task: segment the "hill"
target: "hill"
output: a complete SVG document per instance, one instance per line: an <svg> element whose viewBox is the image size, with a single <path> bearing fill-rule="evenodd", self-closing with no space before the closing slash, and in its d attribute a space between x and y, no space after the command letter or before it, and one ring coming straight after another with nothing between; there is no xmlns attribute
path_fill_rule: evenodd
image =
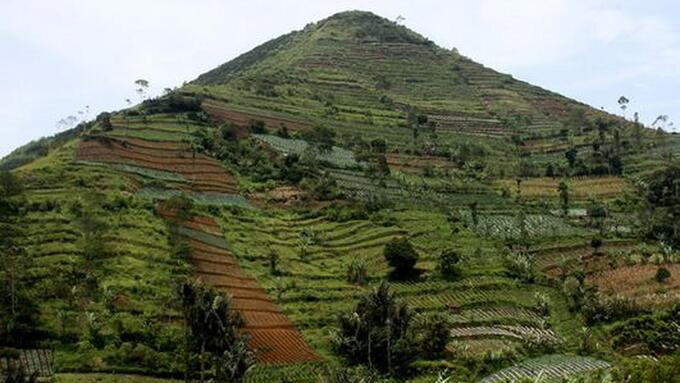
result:
<svg viewBox="0 0 680 383"><path fill-rule="evenodd" d="M2 344L16 348L54 348L56 371L142 374L179 378L186 370L186 311L178 290L184 280L195 277L230 296L231 311L239 313L249 349L257 352L257 367L247 373L245 381L314 381L331 370L356 363L372 365L398 377L425 382L447 369L455 381L496 381L534 376L542 368L554 378L619 368L619 362L631 353L661 356L679 344L667 331L674 323L672 307L679 285L673 157L680 147L677 137L653 130L487 68L396 23L367 12L343 12L270 41L164 95L122 111L104 113L66 133L29 144L1 161L0 168L13 170L1 178L0 227L3 231L3 285ZM402 312L403 331L394 332L391 321L371 330L372 315L342 322L343 314L366 310L366 293L380 294L382 281L390 281L389 291L409 308ZM401 274L400 263L385 256L406 237L418 256L413 269ZM651 321L663 345L635 337ZM342 332L343 327L370 334L368 356L361 354L362 336ZM662 265L671 276L657 282L652 276ZM443 338L435 353L427 340ZM626 289L618 289L613 281L627 280Z"/></svg>

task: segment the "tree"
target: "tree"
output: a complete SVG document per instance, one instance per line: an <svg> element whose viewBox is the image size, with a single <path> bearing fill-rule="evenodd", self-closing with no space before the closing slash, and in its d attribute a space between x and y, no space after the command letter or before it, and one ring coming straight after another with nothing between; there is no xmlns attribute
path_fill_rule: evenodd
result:
<svg viewBox="0 0 680 383"><path fill-rule="evenodd" d="M643 235L648 238L659 240L664 239L672 246L676 248L680 247L680 164L676 163L672 163L668 167L658 170L646 177L646 188L640 190L645 196L644 203L641 207L640 214L644 221L641 226Z"/></svg>
<svg viewBox="0 0 680 383"><path fill-rule="evenodd" d="M565 152L565 156L569 165L570 168L574 168L577 159L578 153L577 149L574 146L567 151Z"/></svg>
<svg viewBox="0 0 680 383"><path fill-rule="evenodd" d="M246 348L247 336L238 332L244 322L237 311L233 310L230 298L218 292L213 288L198 281L186 281L179 286L179 294L181 299L186 329L185 340L187 347L185 378L187 382L192 378L194 371L191 361L192 354L198 356L200 382L205 382L206 363L211 361L215 366L215 377L217 382L240 382L245 374L255 363L254 354Z"/></svg>
<svg viewBox="0 0 680 383"><path fill-rule="evenodd" d="M603 242L602 238L598 237L596 237L592 239L591 238L590 245L593 249L594 254L599 254L601 248L603 244Z"/></svg>
<svg viewBox="0 0 680 383"><path fill-rule="evenodd" d="M308 142L312 145L316 147L320 152L330 152L335 144L335 131L334 131L327 127L318 125L310 129L306 129L300 132L300 137Z"/></svg>
<svg viewBox="0 0 680 383"><path fill-rule="evenodd" d="M458 264L460 260L460 256L455 250L451 249L446 249L439 254L437 268L439 272L443 278L451 280L457 278L460 274L460 270Z"/></svg>
<svg viewBox="0 0 680 383"><path fill-rule="evenodd" d="M100 125L103 131L110 131L114 128L110 120L111 116L111 114L107 112L101 112L96 118L96 120Z"/></svg>
<svg viewBox="0 0 680 383"><path fill-rule="evenodd" d="M351 312L341 314L338 319L338 327L336 335L333 340L335 350L353 364L364 364L388 373L404 371L417 354L415 341L408 332L413 315L408 306L397 298L390 290L389 284L383 281L380 285L360 297L358 303Z"/></svg>
<svg viewBox="0 0 680 383"><path fill-rule="evenodd" d="M662 283L672 276L670 272L667 268L663 267L659 267L655 275L655 280L660 283Z"/></svg>
<svg viewBox="0 0 680 383"><path fill-rule="evenodd" d="M407 277L413 274L415 265L420 257L407 237L398 237L400 238L395 238L386 244L383 250L383 255L390 266L394 268L394 275L401 277Z"/></svg>
<svg viewBox="0 0 680 383"><path fill-rule="evenodd" d="M625 96L621 96L618 100L618 103L623 113L624 119L626 115L626 110L629 103L629 98L628 100Z"/></svg>
<svg viewBox="0 0 680 383"><path fill-rule="evenodd" d="M565 217L568 216L569 210L569 193L568 186L563 180L558 186L559 197L560 199L562 212Z"/></svg>
<svg viewBox="0 0 680 383"><path fill-rule="evenodd" d="M587 213L590 219L592 225L599 229L602 235L604 228L604 221L608 214L605 205L598 201L594 199L590 199L587 209Z"/></svg>
<svg viewBox="0 0 680 383"><path fill-rule="evenodd" d="M135 91L139 96L141 101L143 101L147 98L147 94L149 86L150 85L148 81L144 79L139 79L134 82L134 84L138 86L137 87Z"/></svg>
<svg viewBox="0 0 680 383"><path fill-rule="evenodd" d="M418 344L420 345L421 351L424 357L432 359L442 357L451 338L451 330L452 324L448 314L437 312L428 315L424 315L417 323L415 331L418 337Z"/></svg>
<svg viewBox="0 0 680 383"><path fill-rule="evenodd" d="M4 201L9 198L20 194L23 190L23 184L20 178L14 174L10 172L0 172L0 200Z"/></svg>
<svg viewBox="0 0 680 383"><path fill-rule="evenodd" d="M0 172L0 327L0 332L5 343L14 344L19 344L28 339L35 330L35 324L38 318L36 307L28 286L29 257L25 254L24 249L18 241L25 233L20 222L21 202L21 195L23 188L22 180L13 174L6 172Z"/></svg>
<svg viewBox="0 0 680 383"><path fill-rule="evenodd" d="M478 207L478 202L475 201L469 204L469 205L472 222L475 227L479 224Z"/></svg>

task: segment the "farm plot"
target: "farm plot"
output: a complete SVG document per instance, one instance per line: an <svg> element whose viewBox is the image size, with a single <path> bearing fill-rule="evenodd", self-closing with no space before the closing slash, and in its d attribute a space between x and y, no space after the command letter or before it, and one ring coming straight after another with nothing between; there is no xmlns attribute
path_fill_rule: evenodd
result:
<svg viewBox="0 0 680 383"><path fill-rule="evenodd" d="M179 234L186 238L191 251L189 259L194 266L196 275L205 282L225 291L232 296L234 306L241 314L244 320L243 330L249 334L248 347L258 351L258 363L276 365L310 362L320 360L315 352L309 347L300 333L286 315L281 312L255 278L247 274L241 269L229 250L230 246L224 238L217 233L218 227L217 223L208 217L194 217L190 220L180 220L161 207L158 212L171 222L179 225Z"/></svg>
<svg viewBox="0 0 680 383"><path fill-rule="evenodd" d="M272 135L255 134L252 136L266 143L276 150L285 154L295 154L302 155L309 146L306 141L298 139L287 139ZM323 152L318 155L318 159L339 168L353 168L363 166L355 160L354 155L351 151L338 147L334 146L330 152Z"/></svg>
<svg viewBox="0 0 680 383"><path fill-rule="evenodd" d="M412 155L397 153L390 153L386 155L389 168L412 173L423 174L427 169L436 170L452 171L458 169L458 165L455 163L445 158L425 155L421 156Z"/></svg>
<svg viewBox="0 0 680 383"><path fill-rule="evenodd" d="M461 327L455 327L451 329L450 334L453 339L476 338L510 338L522 341L533 338L555 340L556 336L552 330L527 326L513 325L499 325L495 326L483 326Z"/></svg>
<svg viewBox="0 0 680 383"><path fill-rule="evenodd" d="M651 264L639 265L626 266L614 269L601 271L588 276L586 280L586 284L598 286L603 293L609 294L622 295L632 299L644 306L662 306L673 302L677 297L680 290L680 264L671 264L661 265L670 271L671 275L666 281L660 283L655 280L655 275L659 266Z"/></svg>
<svg viewBox="0 0 680 383"><path fill-rule="evenodd" d="M576 201L582 201L592 197L600 199L609 199L618 197L627 188L627 181L620 177L606 176L608 177L583 177L564 179L568 187L570 199ZM555 199L559 198L558 186L563 180L558 178L532 178L522 180L521 187L521 197L531 199L538 199L542 198ZM506 188L516 195L516 180L506 180L497 181L499 186Z"/></svg>
<svg viewBox="0 0 680 383"><path fill-rule="evenodd" d="M537 358L528 360L511 367L506 368L482 379L480 383L493 383L512 382L528 378L535 378L540 375L545 379L552 381L560 381L565 378L573 377L594 372L600 370L607 369L611 366L608 362L588 357L565 355L548 355Z"/></svg>
<svg viewBox="0 0 680 383"><path fill-rule="evenodd" d="M233 104L229 104L211 99L207 99L203 102L202 107L207 113L220 122L230 122L241 127L245 127L252 121L256 120L263 121L268 128L276 129L283 125L285 125L289 131L294 131L306 128L312 125L303 119L285 114L262 109L251 108Z"/></svg>
<svg viewBox="0 0 680 383"><path fill-rule="evenodd" d="M245 208L253 208L250 204L243 196L223 193L205 193L183 192L180 190L165 189L150 187L141 188L137 193L138 196L155 200L166 200L184 193L195 202L198 204L210 206L237 206Z"/></svg>
<svg viewBox="0 0 680 383"><path fill-rule="evenodd" d="M570 225L562 219L551 215L533 214L527 214L524 223L526 234L530 237L552 237L579 236L587 234L586 230ZM478 224L475 226L472 222L469 212L464 212L464 215L469 222L480 234L504 238L519 238L522 234L522 223L519 217L507 215L491 214L493 215L480 215Z"/></svg>
<svg viewBox="0 0 680 383"><path fill-rule="evenodd" d="M195 155L188 151L182 150L170 150L165 147L153 149L154 142L147 142L140 146L138 139L135 144L109 138L97 138L80 142L76 155L76 160L114 164L122 171L171 183L178 183L180 188L186 188L190 186L189 190L199 192L213 192L231 194L238 194L238 188L232 176L216 160L201 154Z"/></svg>
<svg viewBox="0 0 680 383"><path fill-rule="evenodd" d="M627 240L610 240L604 242L599 255L593 255L593 249L587 241L563 244L557 246L540 249L536 249L531 252L535 257L535 265L537 269L551 276L556 277L563 273L568 274L580 267L588 274L602 270L603 260L607 269L609 260L616 260L617 254L634 250L636 242Z"/></svg>

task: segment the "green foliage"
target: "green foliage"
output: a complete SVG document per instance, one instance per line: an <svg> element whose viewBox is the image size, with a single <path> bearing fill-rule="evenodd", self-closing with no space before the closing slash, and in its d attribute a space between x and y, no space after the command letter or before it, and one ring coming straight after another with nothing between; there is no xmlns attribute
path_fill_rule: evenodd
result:
<svg viewBox="0 0 680 383"><path fill-rule="evenodd" d="M408 370L411 362L416 356L414 352L416 347L415 340L408 336L408 331L412 317L412 313L406 304L397 299L387 283L383 283L362 296L353 311L340 315L338 319L339 328L334 339L334 347L337 352L353 364L364 364L386 372L402 374Z"/></svg>
<svg viewBox="0 0 680 383"><path fill-rule="evenodd" d="M450 317L444 313L432 313L423 316L416 321L413 330L417 334L416 336L420 345L422 356L429 359L434 359L443 357L451 337L450 333L452 324Z"/></svg>
<svg viewBox="0 0 680 383"><path fill-rule="evenodd" d="M638 383L676 383L680 382L680 354L669 356L664 356L657 360L649 358L645 358L627 359L619 366L613 370L612 377L615 382Z"/></svg>
<svg viewBox="0 0 680 383"><path fill-rule="evenodd" d="M170 211L178 218L184 220L188 220L192 218L194 214L194 201L185 194L183 193L178 195L177 195L170 198L165 201L164 206Z"/></svg>
<svg viewBox="0 0 680 383"><path fill-rule="evenodd" d="M327 367L326 371L322 372L319 377L317 383L371 383L378 382L379 380L377 373L370 370L362 366L356 367L347 367L333 368Z"/></svg>
<svg viewBox="0 0 680 383"><path fill-rule="evenodd" d="M418 260L419 255L407 237L400 237L393 239L384 246L383 251L383 256L391 267L393 267L395 276L402 277L408 277L413 275L415 266Z"/></svg>
<svg viewBox="0 0 680 383"><path fill-rule="evenodd" d="M96 121L105 132L113 130L113 126L111 122L111 114L107 112L102 112L96 117Z"/></svg>
<svg viewBox="0 0 680 383"><path fill-rule="evenodd" d="M0 172L0 201L19 194L23 191L23 184L20 178L14 174L9 172Z"/></svg>
<svg viewBox="0 0 680 383"><path fill-rule="evenodd" d="M558 185L558 189L560 201L560 206L562 210L562 212L565 217L568 215L569 209L569 190L567 184L563 181Z"/></svg>
<svg viewBox="0 0 680 383"><path fill-rule="evenodd" d="M642 315L629 319L624 322L615 324L610 331L614 348L622 351L628 347L643 345L643 351L650 352L657 355L662 354L670 354L680 350L680 332L678 332L678 326L680 326L680 304L676 303L672 308L652 314Z"/></svg>
<svg viewBox="0 0 680 383"><path fill-rule="evenodd" d="M623 296L605 296L591 291L586 294L581 310L586 324L590 326L599 323L607 323L632 317L646 312L632 300Z"/></svg>
<svg viewBox="0 0 680 383"><path fill-rule="evenodd" d="M312 128L306 129L299 132L298 136L317 148L322 153L327 152L332 150L335 143L335 131L327 127L319 125L317 125Z"/></svg>
<svg viewBox="0 0 680 383"><path fill-rule="evenodd" d="M534 258L532 255L524 251L519 251L515 252L509 251L505 251L504 256L506 270L506 274L511 277L526 283L530 283L534 281L534 271L533 273Z"/></svg>
<svg viewBox="0 0 680 383"><path fill-rule="evenodd" d="M198 372L202 382L206 371L206 363L212 361L215 366L215 379L219 382L240 382L245 374L255 363L254 355L246 347L246 336L237 333L243 323L242 319L238 313L232 309L230 299L208 286L198 281L182 283L179 289L179 293L182 303L185 325L187 327L186 342L189 347L186 352L197 356L199 367ZM191 362L191 354L186 354L187 367L186 377L190 377L196 374Z"/></svg>
<svg viewBox="0 0 680 383"><path fill-rule="evenodd" d="M643 213L643 217L647 217L643 226L643 232L648 238L664 240L668 241L673 247L680 247L680 238L677 234L680 230L680 188L680 165L674 163L666 168L658 170L648 176L645 197L647 204Z"/></svg>
<svg viewBox="0 0 680 383"><path fill-rule="evenodd" d="M141 107L146 114L174 113L201 112L201 106L202 100L200 97L186 94L172 92L167 95L161 97L144 100Z"/></svg>
<svg viewBox="0 0 680 383"><path fill-rule="evenodd" d="M348 267L347 274L347 282L358 285L364 285L367 281L368 277L367 266L366 262L363 260L358 258L354 258L350 263Z"/></svg>
<svg viewBox="0 0 680 383"><path fill-rule="evenodd" d="M656 272L655 276L655 280L660 283L664 282L671 277L671 273L670 272L667 268L663 267L659 267Z"/></svg>
<svg viewBox="0 0 680 383"><path fill-rule="evenodd" d="M453 280L457 278L460 274L460 266L459 268L460 256L456 251L452 249L446 249L439 254L437 268L439 272L443 278L449 280Z"/></svg>

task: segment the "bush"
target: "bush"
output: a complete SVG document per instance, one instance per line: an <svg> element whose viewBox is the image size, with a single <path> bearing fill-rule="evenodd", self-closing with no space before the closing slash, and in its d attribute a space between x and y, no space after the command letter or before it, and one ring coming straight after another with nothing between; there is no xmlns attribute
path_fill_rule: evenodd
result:
<svg viewBox="0 0 680 383"><path fill-rule="evenodd" d="M631 317L644 313L644 310L638 306L635 302L630 299L623 296L606 297L594 292L590 292L585 296L582 308L582 312L586 325L591 325L599 323L606 323Z"/></svg>
<svg viewBox="0 0 680 383"><path fill-rule="evenodd" d="M442 251L438 258L438 263L437 268L442 277L446 279L451 280L456 278L460 275L460 271L458 265L460 258L457 252L451 249L446 250Z"/></svg>
<svg viewBox="0 0 680 383"><path fill-rule="evenodd" d="M405 237L401 237L399 238L395 238L386 244L383 250L383 255L390 266L394 268L394 273L398 276L407 276L412 275L414 271L414 267L418 260L419 256L410 241Z"/></svg>
<svg viewBox="0 0 680 383"><path fill-rule="evenodd" d="M671 273L668 269L664 267L659 267L661 268L658 268L656 273L655 276L655 280L660 283L664 283L667 279L671 277Z"/></svg>
<svg viewBox="0 0 680 383"><path fill-rule="evenodd" d="M347 273L347 282L358 285L364 285L366 282L368 277L367 272L367 268L366 263L363 259L355 258L351 262L348 268Z"/></svg>
<svg viewBox="0 0 680 383"><path fill-rule="evenodd" d="M190 219L193 215L193 211L194 205L193 200L186 195L184 193L172 197L165 202L165 207L178 217L178 218L186 220Z"/></svg>

